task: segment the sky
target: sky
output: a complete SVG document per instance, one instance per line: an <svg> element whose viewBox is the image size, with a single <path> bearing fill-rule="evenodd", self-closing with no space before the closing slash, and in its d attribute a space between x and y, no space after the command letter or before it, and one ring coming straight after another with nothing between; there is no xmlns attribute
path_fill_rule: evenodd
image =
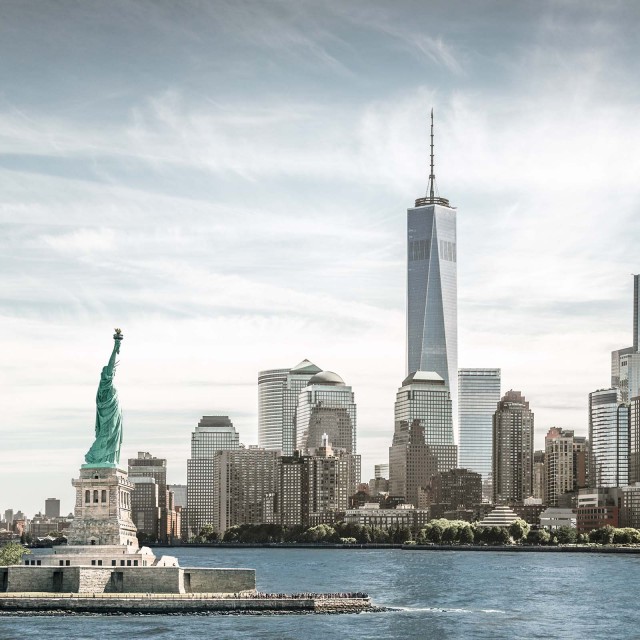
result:
<svg viewBox="0 0 640 640"><path fill-rule="evenodd" d="M125 333L116 380L125 422L122 461L144 450L168 459L170 482L185 483L191 433L203 414L228 413L245 444L257 444L257 375L259 370L293 366L304 358L340 374L355 392L363 481L373 476L373 465L389 460L395 394L405 375L406 208L426 192L428 169L428 113L435 108L438 191L458 209L459 367L501 367L503 390L522 390L535 414L537 448L552 425L587 434L587 393L610 385L610 350L631 345L632 273L638 273L640 138L638 65L640 5L634 2L548 1L291 1L1 0L0 17L0 510L11 508L33 515L48 497L60 497L65 514L74 506L71 482L93 440L96 384L110 354L114 326Z"/></svg>

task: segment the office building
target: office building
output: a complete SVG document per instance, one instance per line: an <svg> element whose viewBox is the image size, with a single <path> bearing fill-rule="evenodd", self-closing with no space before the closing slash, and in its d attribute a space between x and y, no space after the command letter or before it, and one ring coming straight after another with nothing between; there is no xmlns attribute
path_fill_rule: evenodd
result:
<svg viewBox="0 0 640 640"><path fill-rule="evenodd" d="M459 466L480 473L485 480L492 470L492 433L493 415L500 400L501 386L501 370L486 368L467 368L458 370L458 429L459 437L458 462Z"/></svg>
<svg viewBox="0 0 640 640"><path fill-rule="evenodd" d="M417 198L414 207L407 210L407 375L419 371L433 371L440 376L451 393L451 399L454 406L453 417L457 420L457 260L456 211L447 200L437 193L434 169L433 138L433 111L431 117L431 168L425 197Z"/></svg>
<svg viewBox="0 0 640 640"><path fill-rule="evenodd" d="M332 447L348 453L356 453L356 406L352 388L346 385L341 376L329 371L322 371L309 378L308 385L300 391L295 412L296 449L304 454L323 445L323 439L326 434Z"/></svg>
<svg viewBox="0 0 640 640"><path fill-rule="evenodd" d="M159 486L155 478L136 475L129 478L133 485L133 489L131 493L131 517L136 526L138 535L142 542L154 542L158 540L160 527Z"/></svg>
<svg viewBox="0 0 640 640"><path fill-rule="evenodd" d="M591 487L620 487L628 484L629 478L629 421L630 415L629 406L622 401L622 393L620 389L610 388L589 393L589 430L590 462L589 467L590 481Z"/></svg>
<svg viewBox="0 0 640 640"><path fill-rule="evenodd" d="M196 536L204 525L214 523L214 497L218 489L215 483L215 459L217 452L225 450L236 450L240 449L239 436L228 416L216 415L218 416L205 416L201 419L191 437L191 457L187 462L187 495L186 524L181 528L186 529L188 538Z"/></svg>
<svg viewBox="0 0 640 640"><path fill-rule="evenodd" d="M494 504L519 504L532 495L533 487L534 414L529 407L529 403L519 391L510 390L501 398L493 418L493 484Z"/></svg>
<svg viewBox="0 0 640 640"><path fill-rule="evenodd" d="M631 399L640 395L640 275L634 275L633 318L633 345L612 352L611 363L611 387L620 389L622 402L629 404Z"/></svg>
<svg viewBox="0 0 640 640"><path fill-rule="evenodd" d="M374 465L374 479L389 479L389 463L383 463Z"/></svg>
<svg viewBox="0 0 640 640"><path fill-rule="evenodd" d="M628 486L621 487L619 491L619 502L620 506L619 517L619 523L620 527L628 527L636 529L640 529L640 483L635 483Z"/></svg>
<svg viewBox="0 0 640 640"><path fill-rule="evenodd" d="M400 430L402 422L412 426L418 420L424 431L425 444L429 445L431 453L437 457L437 471L447 471L457 467L457 447L454 443L451 396L443 378L435 372L418 371L411 374L403 381L402 386L397 393L395 405L395 431ZM390 459L390 468L392 463Z"/></svg>
<svg viewBox="0 0 640 640"><path fill-rule="evenodd" d="M438 472L438 459L429 446L425 442L424 426L419 419L414 419L410 424L405 420L397 421L392 444L389 450L389 488L391 496L402 497L406 503L411 504L417 508L425 506L428 500L425 496L432 477Z"/></svg>
<svg viewBox="0 0 640 640"><path fill-rule="evenodd" d="M291 369L273 369L260 372L258 378L258 445L262 448L281 451L283 455L289 456L293 454L296 444L295 423L295 412L299 395L302 390L313 376L321 372L319 368L308 360L304 360Z"/></svg>
<svg viewBox="0 0 640 640"><path fill-rule="evenodd" d="M176 538L180 537L180 532L177 528L178 518L174 506L174 498L167 486L167 460L153 456L148 452L138 452L137 458L129 458L128 463L128 472L129 478L134 484L134 490L132 494L132 518L138 529L151 536L152 527L150 521L154 507L156 515L155 535L158 541L163 543L170 542ZM134 499L140 507L138 513L144 520L144 525L139 525L133 505ZM152 507L150 501L154 492L148 480L153 480L155 485L156 504ZM141 479L140 483L135 483L135 479Z"/></svg>
<svg viewBox="0 0 640 640"><path fill-rule="evenodd" d="M471 509L482 502L482 475L469 469L459 468L438 473L431 478L431 501L433 505L437 505L443 512L467 509Z"/></svg>
<svg viewBox="0 0 640 640"><path fill-rule="evenodd" d="M60 500L55 498L49 498L45 500L45 516L48 518L60 518Z"/></svg>

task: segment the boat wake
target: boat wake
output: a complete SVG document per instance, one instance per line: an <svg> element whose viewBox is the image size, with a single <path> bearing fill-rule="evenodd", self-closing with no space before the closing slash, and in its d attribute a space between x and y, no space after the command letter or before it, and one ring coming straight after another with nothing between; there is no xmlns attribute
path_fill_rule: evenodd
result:
<svg viewBox="0 0 640 640"><path fill-rule="evenodd" d="M496 609L471 609L457 608L435 607L394 607L394 610L403 612L412 613L424 612L433 613L445 613L478 614L505 614L505 611Z"/></svg>

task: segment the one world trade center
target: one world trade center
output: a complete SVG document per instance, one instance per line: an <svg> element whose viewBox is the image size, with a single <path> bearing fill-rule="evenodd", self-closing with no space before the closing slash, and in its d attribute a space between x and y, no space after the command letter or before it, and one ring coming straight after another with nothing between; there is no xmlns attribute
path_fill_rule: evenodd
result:
<svg viewBox="0 0 640 640"><path fill-rule="evenodd" d="M433 110L431 116L431 168L426 195L414 201L416 206L407 210L407 375L419 371L434 371L442 377L449 388L453 405L454 423L457 415L457 267L456 212L447 199L439 196L435 185L433 143Z"/></svg>

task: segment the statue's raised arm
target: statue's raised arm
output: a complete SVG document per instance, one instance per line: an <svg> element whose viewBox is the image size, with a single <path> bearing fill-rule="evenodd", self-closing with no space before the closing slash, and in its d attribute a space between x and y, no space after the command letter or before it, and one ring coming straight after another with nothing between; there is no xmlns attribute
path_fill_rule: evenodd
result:
<svg viewBox="0 0 640 640"><path fill-rule="evenodd" d="M120 329L116 329L113 338L115 343L107 366L103 367L96 397L96 408L95 441L85 456L86 467L115 467L119 464L123 422L121 409L119 405L118 395L113 383L116 367L116 357L120 350L120 344L123 339L123 335Z"/></svg>

